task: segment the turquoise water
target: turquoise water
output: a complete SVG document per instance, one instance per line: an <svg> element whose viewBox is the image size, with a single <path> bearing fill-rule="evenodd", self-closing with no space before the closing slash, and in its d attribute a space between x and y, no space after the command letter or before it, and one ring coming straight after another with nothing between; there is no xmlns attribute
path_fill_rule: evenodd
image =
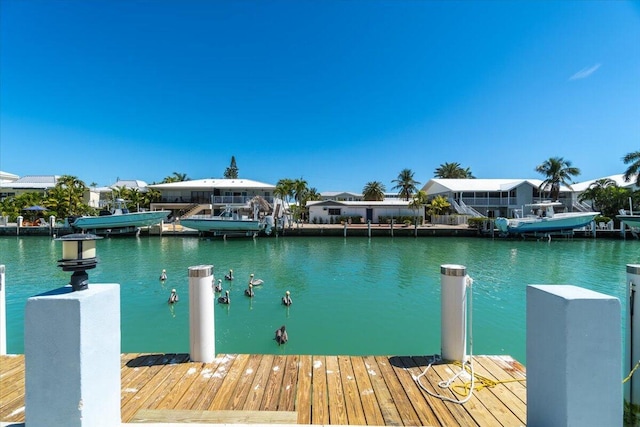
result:
<svg viewBox="0 0 640 427"><path fill-rule="evenodd" d="M473 279L472 321L474 354L508 354L525 364L526 342L525 332L526 309L525 293L527 284L573 284L620 298L625 309L626 264L640 262L640 242L616 240L557 240L552 242L471 238L423 238L289 237L249 239L209 240L192 237L146 237L100 239L97 244L99 265L89 273L91 283L120 283L121 289L122 352L189 352L188 267L205 264L214 265L215 278L222 278L231 267L236 275L233 282L223 281L223 287L230 289L231 305L215 305L216 353L258 353L382 355L440 354L440 264L462 264ZM68 283L69 273L63 272L55 265L61 254L61 243L45 237L1 237L0 242L0 264L6 265L8 349L9 353L23 353L24 308L27 298ZM290 341L286 346L277 347L272 334L282 324L287 325ZM251 299L243 295L250 273L266 282L255 289L255 297ZM176 289L182 300L172 307L165 303L172 288ZM288 308L279 303L286 290L290 290L294 305ZM158 279L162 269L167 269L168 279L163 285Z"/></svg>

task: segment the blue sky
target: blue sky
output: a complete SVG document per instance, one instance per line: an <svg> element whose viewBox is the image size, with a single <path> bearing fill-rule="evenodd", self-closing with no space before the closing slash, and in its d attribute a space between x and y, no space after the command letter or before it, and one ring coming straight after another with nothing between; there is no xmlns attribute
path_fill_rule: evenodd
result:
<svg viewBox="0 0 640 427"><path fill-rule="evenodd" d="M606 1L497 1L341 0L250 1L162 0L68 1L0 0L0 170L20 175L72 174L89 184L110 185L118 178L158 182L177 171L192 179L219 178L235 155L240 177L275 184L280 178L302 178L319 191L360 191L368 181L380 181L390 190L400 170L410 168L424 185L442 162L458 162L479 178L541 178L534 168L549 157L562 156L582 170L577 182L624 172L623 155L640 149L640 2Z"/></svg>

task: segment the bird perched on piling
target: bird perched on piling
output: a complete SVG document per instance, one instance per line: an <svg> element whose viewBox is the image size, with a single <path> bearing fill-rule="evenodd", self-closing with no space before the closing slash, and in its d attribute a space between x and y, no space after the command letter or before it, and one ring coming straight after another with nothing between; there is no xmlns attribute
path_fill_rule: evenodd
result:
<svg viewBox="0 0 640 427"><path fill-rule="evenodd" d="M287 306L289 306L292 304L292 300L290 296L290 291L287 290L285 296L282 297L282 303Z"/></svg>
<svg viewBox="0 0 640 427"><path fill-rule="evenodd" d="M285 344L288 340L288 336L286 330L285 325L283 325L275 331L275 338L274 338L278 344L278 345Z"/></svg>

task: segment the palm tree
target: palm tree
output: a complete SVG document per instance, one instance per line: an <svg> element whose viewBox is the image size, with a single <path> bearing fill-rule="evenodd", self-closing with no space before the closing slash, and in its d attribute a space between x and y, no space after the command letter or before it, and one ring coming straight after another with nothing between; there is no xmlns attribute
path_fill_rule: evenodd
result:
<svg viewBox="0 0 640 427"><path fill-rule="evenodd" d="M162 183L166 183L179 182L186 181L189 179L187 175L188 174L183 173L173 172L173 175L165 177L162 182Z"/></svg>
<svg viewBox="0 0 640 427"><path fill-rule="evenodd" d="M434 197L428 205L427 212L430 215L439 215L443 213L450 208L450 204L444 196L439 195Z"/></svg>
<svg viewBox="0 0 640 427"><path fill-rule="evenodd" d="M293 181L292 188L293 195L294 199L298 205L299 207L302 197L307 190L307 181L301 178Z"/></svg>
<svg viewBox="0 0 640 427"><path fill-rule="evenodd" d="M83 205L83 197L87 187L83 181L74 176L64 175L58 179L54 188L59 188L59 195L64 195L65 199L66 207L69 211L64 212L65 216L79 214L85 209L80 205Z"/></svg>
<svg viewBox="0 0 640 427"><path fill-rule="evenodd" d="M235 156L232 156L231 159L230 166L226 168L225 172L224 173L224 178L227 179L237 179L238 177L238 169L236 163Z"/></svg>
<svg viewBox="0 0 640 427"><path fill-rule="evenodd" d="M539 189L541 191L549 191L552 200L557 200L560 192L560 186L564 185L570 189L571 176L576 176L581 174L580 169L571 166L571 161L565 160L561 157L552 157L547 160L535 168L536 172L540 173L546 176L546 179L540 184Z"/></svg>
<svg viewBox="0 0 640 427"><path fill-rule="evenodd" d="M412 194L417 191L417 187L420 183L413 178L414 172L409 169L403 169L399 174L397 179L391 181L398 184L392 188L395 189L400 189L399 194L401 198L407 201L411 198Z"/></svg>
<svg viewBox="0 0 640 427"><path fill-rule="evenodd" d="M590 201L591 203L591 207L594 211L601 205L600 200L602 197L605 189L612 186L618 186L614 180L607 178L603 178L595 181L583 192L579 195L578 200L579 202Z"/></svg>
<svg viewBox="0 0 640 427"><path fill-rule="evenodd" d="M412 200L409 204L409 208L413 209L417 211L417 210L421 209L423 214L424 214L424 207L428 202L428 197L425 191L424 190L420 190L414 195Z"/></svg>
<svg viewBox="0 0 640 427"><path fill-rule="evenodd" d="M363 189L363 199L366 201L384 201L384 194L386 190L384 184L378 181L371 181L366 183Z"/></svg>
<svg viewBox="0 0 640 427"><path fill-rule="evenodd" d="M627 182L631 181L632 176L635 175L635 182L636 186L640 186L640 151L635 151L628 154L624 156L623 160L625 164L630 164L624 174L624 180Z"/></svg>
<svg viewBox="0 0 640 427"><path fill-rule="evenodd" d="M436 168L434 172L434 177L438 178L447 179L456 179L475 178L472 174L470 168L463 169L459 163L454 162L452 163L445 163Z"/></svg>

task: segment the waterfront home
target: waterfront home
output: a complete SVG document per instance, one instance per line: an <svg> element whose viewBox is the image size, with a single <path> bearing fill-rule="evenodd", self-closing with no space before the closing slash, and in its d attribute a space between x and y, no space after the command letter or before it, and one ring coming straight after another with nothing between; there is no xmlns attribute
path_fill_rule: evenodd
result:
<svg viewBox="0 0 640 427"><path fill-rule="evenodd" d="M166 183L154 184L147 186L161 193L161 200L151 204L151 210L171 210L176 215L182 217L206 213L216 213L222 210L227 206L235 206L239 207L245 205L256 196L260 196L271 204L274 200L273 193L276 187L274 185L246 179L211 179L192 180Z"/></svg>
<svg viewBox="0 0 640 427"><path fill-rule="evenodd" d="M386 223L391 219L405 218L424 217L424 213L422 209L413 209L409 207L410 201L395 199L386 199L382 201L344 201L330 200L308 201L306 205L309 211L309 221L312 223L338 223L345 218L351 218L353 223L355 218L359 218L361 223L366 223L370 221L375 224L380 223Z"/></svg>
<svg viewBox="0 0 640 427"><path fill-rule="evenodd" d="M0 201L8 197L12 197L27 193L36 192L45 195L46 191L54 187L60 177L56 175L29 175L16 179L11 178L12 174L3 173L0 183Z"/></svg>
<svg viewBox="0 0 640 427"><path fill-rule="evenodd" d="M433 178L422 187L430 199L436 196L442 196L446 198L457 213L475 216L498 217L514 217L522 213L523 206L549 196L546 192L540 192L539 187L543 181L538 179L447 179ZM573 191L565 186L561 186L559 200L564 206L566 211L578 210L574 205Z"/></svg>
<svg viewBox="0 0 640 427"><path fill-rule="evenodd" d="M346 201L362 201L364 196L360 193L356 193L345 191L324 191L320 192L320 196L321 200Z"/></svg>

